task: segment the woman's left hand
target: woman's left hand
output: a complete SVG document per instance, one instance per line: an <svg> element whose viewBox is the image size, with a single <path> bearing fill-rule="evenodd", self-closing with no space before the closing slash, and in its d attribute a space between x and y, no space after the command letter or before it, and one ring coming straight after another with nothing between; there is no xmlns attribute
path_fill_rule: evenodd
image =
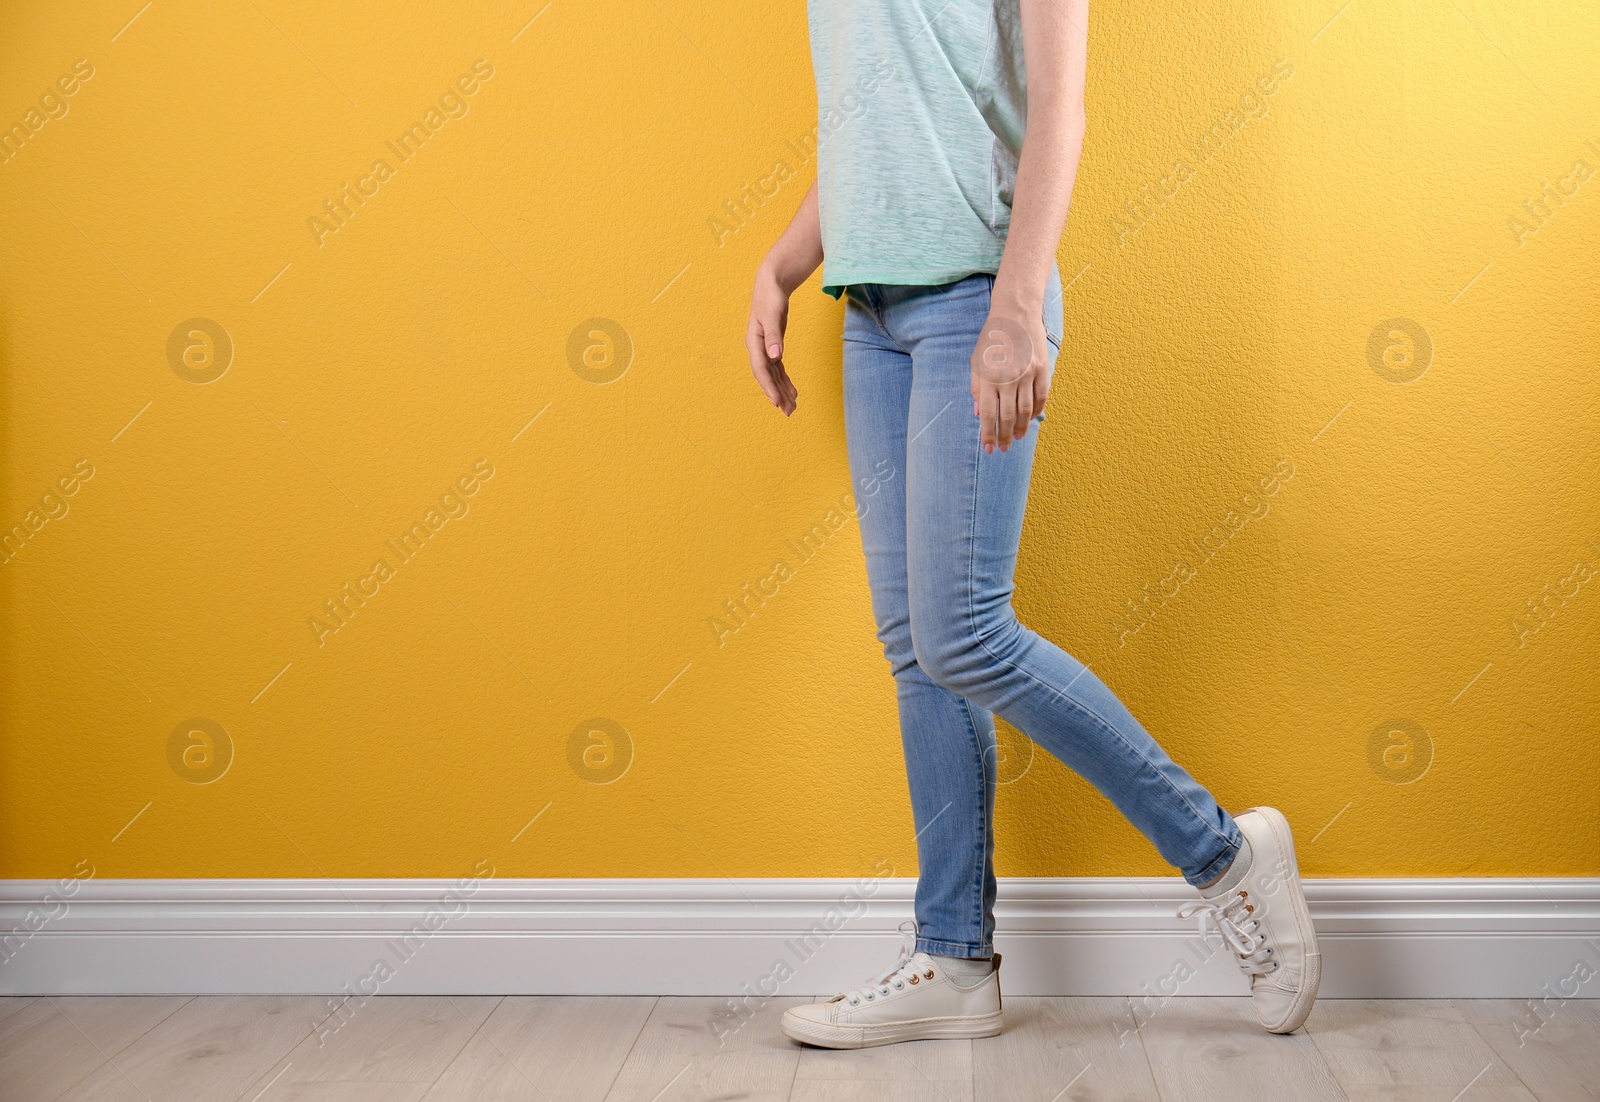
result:
<svg viewBox="0 0 1600 1102"><path fill-rule="evenodd" d="M993 304L971 358L971 390L974 401L974 415L980 419L980 440L986 453L992 453L996 445L1005 452L1015 440L1027 434L1033 416L1044 407L1050 384L1048 352L1041 308L1026 312L997 304Z"/></svg>

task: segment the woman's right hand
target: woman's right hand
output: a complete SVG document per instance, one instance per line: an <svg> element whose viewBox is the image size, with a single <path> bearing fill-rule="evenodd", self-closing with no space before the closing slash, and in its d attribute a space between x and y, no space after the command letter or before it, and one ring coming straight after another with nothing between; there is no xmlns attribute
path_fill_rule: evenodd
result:
<svg viewBox="0 0 1600 1102"><path fill-rule="evenodd" d="M793 218L760 265L755 278L746 338L752 373L771 403L789 416L795 411L798 392L788 376L782 357L791 295L823 262L817 183L813 181Z"/></svg>
<svg viewBox="0 0 1600 1102"><path fill-rule="evenodd" d="M755 280L747 329L746 340L753 375L771 403L788 415L793 413L797 405L797 390L788 375L782 360L790 296L765 262L758 271Z"/></svg>

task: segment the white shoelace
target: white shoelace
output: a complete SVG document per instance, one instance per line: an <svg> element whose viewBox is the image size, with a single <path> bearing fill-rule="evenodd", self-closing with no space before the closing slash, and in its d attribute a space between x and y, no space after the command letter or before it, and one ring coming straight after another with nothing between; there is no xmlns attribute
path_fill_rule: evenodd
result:
<svg viewBox="0 0 1600 1102"><path fill-rule="evenodd" d="M1252 916L1254 906L1248 903L1246 893L1235 888L1221 902L1197 901L1186 904L1178 911L1177 917L1186 918L1198 915L1198 928L1203 936L1208 932L1208 926L1217 931L1233 952L1241 970L1246 976L1269 973L1277 970L1279 962L1267 959L1273 951L1265 943L1265 934L1259 931L1260 922Z"/></svg>
<svg viewBox="0 0 1600 1102"><path fill-rule="evenodd" d="M888 996L893 990L903 990L913 975L920 977L921 966L912 963L917 935L917 922L913 919L900 923L899 930L905 941L900 948L897 961L860 986L845 991L841 996L851 1007L858 1006L864 1001L874 1001L881 996Z"/></svg>
<svg viewBox="0 0 1600 1102"><path fill-rule="evenodd" d="M875 1001L877 997L890 995L892 991L903 990L914 976L920 979L922 964L913 961L906 947L902 945L898 961L862 985L845 991L843 997L851 1007L858 1006L864 1001Z"/></svg>

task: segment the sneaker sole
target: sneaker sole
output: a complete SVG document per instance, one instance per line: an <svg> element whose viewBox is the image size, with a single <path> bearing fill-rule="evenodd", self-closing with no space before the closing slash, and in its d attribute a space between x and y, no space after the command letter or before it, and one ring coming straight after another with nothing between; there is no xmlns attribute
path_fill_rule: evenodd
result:
<svg viewBox="0 0 1600 1102"><path fill-rule="evenodd" d="M839 1049L857 1049L921 1039L962 1039L994 1036L1002 1031L1002 1011L998 1010L986 1015L921 1019L890 1023L839 1026L816 1022L786 1014L780 1020L780 1028L785 1035L794 1040L820 1047Z"/></svg>
<svg viewBox="0 0 1600 1102"><path fill-rule="evenodd" d="M1289 865L1285 883L1298 932L1306 949L1300 987L1287 1015L1276 1024L1263 1023L1270 1032L1284 1034L1293 1032L1305 1023L1314 1005L1320 983L1321 957L1313 924L1303 893L1291 829L1285 816L1275 807L1256 807L1249 809L1262 814L1280 847L1287 854Z"/></svg>

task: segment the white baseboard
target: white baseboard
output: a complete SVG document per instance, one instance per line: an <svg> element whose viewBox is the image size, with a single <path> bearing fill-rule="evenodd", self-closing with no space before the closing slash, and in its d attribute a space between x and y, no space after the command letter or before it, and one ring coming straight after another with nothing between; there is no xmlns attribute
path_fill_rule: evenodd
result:
<svg viewBox="0 0 1600 1102"><path fill-rule="evenodd" d="M817 995L859 982L895 958L898 924L911 917L912 879L846 879L302 880L297 879L77 880L68 895L58 881L0 881L0 994L271 993ZM1596 997L1600 970L1600 879L1394 879L1305 880L1304 885L1324 954L1322 997ZM997 949L1005 955L1004 990L1013 995L1238 995L1247 989L1230 956L1207 949L1193 923L1174 917L1179 905L1198 896L1180 877L1075 879L1007 878L999 882Z"/></svg>

